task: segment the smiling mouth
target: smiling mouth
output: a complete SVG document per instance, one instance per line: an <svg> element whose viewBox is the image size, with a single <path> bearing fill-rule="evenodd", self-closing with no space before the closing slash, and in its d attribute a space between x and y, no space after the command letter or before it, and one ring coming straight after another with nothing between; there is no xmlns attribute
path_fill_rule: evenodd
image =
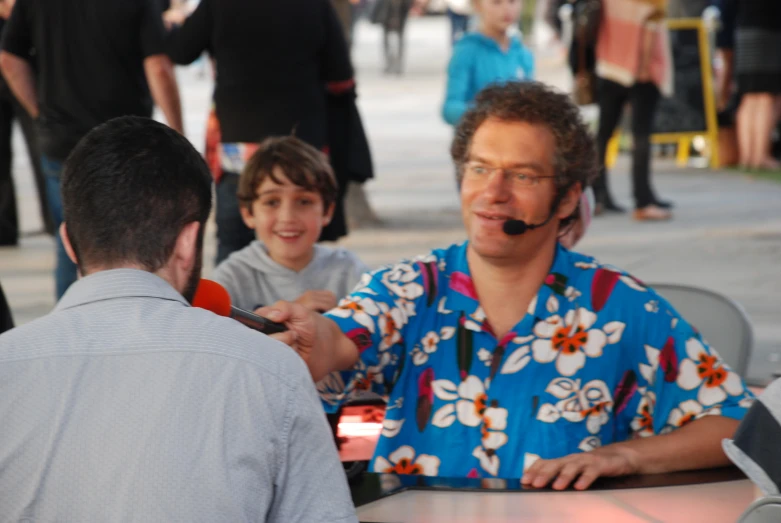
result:
<svg viewBox="0 0 781 523"><path fill-rule="evenodd" d="M483 219L495 221L505 221L513 218L512 217L504 215L484 214L486 213L476 212L475 215Z"/></svg>
<svg viewBox="0 0 781 523"><path fill-rule="evenodd" d="M304 232L302 232L278 231L280 232L275 232L274 234L284 239L295 239L302 236Z"/></svg>

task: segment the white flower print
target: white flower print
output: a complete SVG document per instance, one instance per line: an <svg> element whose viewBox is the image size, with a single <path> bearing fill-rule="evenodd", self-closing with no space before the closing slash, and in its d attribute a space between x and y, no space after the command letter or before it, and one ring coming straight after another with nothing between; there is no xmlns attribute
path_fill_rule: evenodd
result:
<svg viewBox="0 0 781 523"><path fill-rule="evenodd" d="M432 331L426 334L421 341L420 344L415 346L411 352L412 360L415 365L422 365L428 362L429 356L437 350L439 342L443 340L449 340L455 335L455 328L451 327L443 327L439 333Z"/></svg>
<svg viewBox="0 0 781 523"><path fill-rule="evenodd" d="M481 427L482 443L483 448L496 450L506 444L508 440L507 436L504 432L507 426L507 419L508 413L507 409L495 407L488 407L483 414L483 423Z"/></svg>
<svg viewBox="0 0 781 523"><path fill-rule="evenodd" d="M473 456L479 459L482 468L490 474L496 476L500 465L499 457L496 455L496 451L507 443L508 439L507 435L503 432L506 428L507 424L507 410L502 408L488 407L483 414L483 424L481 427L481 445L475 448L473 452Z"/></svg>
<svg viewBox="0 0 781 523"><path fill-rule="evenodd" d="M636 417L632 420L631 425L632 430L641 437L654 436L654 421L653 417L655 409L656 399L655 393L651 391L641 391L643 395L638 407Z"/></svg>
<svg viewBox="0 0 781 523"><path fill-rule="evenodd" d="M491 364L493 356L492 352L482 347L477 353L478 359L482 362L487 366Z"/></svg>
<svg viewBox="0 0 781 523"><path fill-rule="evenodd" d="M557 372L565 376L572 376L585 365L586 357L596 358L602 356L602 350L608 341L608 335L601 329L592 328L597 318L596 314L584 308L568 311L563 320L558 314L537 323L533 329L538 338L532 345L534 360L540 363L549 363L555 360ZM620 332L617 336L611 334L612 343L616 343L621 337Z"/></svg>
<svg viewBox="0 0 781 523"><path fill-rule="evenodd" d="M752 407L755 401L755 398L750 395L746 394L738 403L740 407L747 409Z"/></svg>
<svg viewBox="0 0 781 523"><path fill-rule="evenodd" d="M352 317L355 321L367 329L371 334L375 333L375 318L380 314L380 310L376 303L370 298L349 296L341 301L336 309L330 311L330 314L342 318L348 318Z"/></svg>
<svg viewBox="0 0 781 523"><path fill-rule="evenodd" d="M500 374L512 374L518 372L524 368L531 359L531 353L529 344L517 349L510 353L501 369Z"/></svg>
<svg viewBox="0 0 781 523"><path fill-rule="evenodd" d="M639 363L639 369L642 375L650 386L654 383L654 379L660 362L660 350L646 344L644 347L647 359L649 363L647 364Z"/></svg>
<svg viewBox="0 0 781 523"><path fill-rule="evenodd" d="M580 296L581 298L582 294L579 290L572 286L569 286L565 291L564 296L571 302L577 300Z"/></svg>
<svg viewBox="0 0 781 523"><path fill-rule="evenodd" d="M381 456L376 457L374 464L374 472L381 473L409 474L431 476L437 476L440 463L440 459L434 456L423 454L416 457L414 448L405 445L400 447L389 455L387 459Z"/></svg>
<svg viewBox="0 0 781 523"><path fill-rule="evenodd" d="M699 340L693 337L686 342L686 351L688 358L681 362L677 382L680 387L686 390L692 390L699 387L697 399L703 406L708 406L723 402L729 395L736 396L744 394L744 386L740 377L722 362L716 354L711 354Z"/></svg>
<svg viewBox="0 0 781 523"><path fill-rule="evenodd" d="M493 449L485 449L481 446L477 446L473 452L473 456L479 460L481 466L485 471L494 476L498 474L500 464L500 460Z"/></svg>
<svg viewBox="0 0 781 523"><path fill-rule="evenodd" d="M415 281L420 275L419 271L412 265L408 263L400 263L383 273L382 280L386 287L399 297L408 300L415 300L425 293L423 286Z"/></svg>
<svg viewBox="0 0 781 523"><path fill-rule="evenodd" d="M382 426L382 436L389 438L395 437L400 431L404 423L405 419L397 420L393 420L386 417L383 421Z"/></svg>
<svg viewBox="0 0 781 523"><path fill-rule="evenodd" d="M590 436L586 438L579 444L578 449L584 452L588 452L596 449L601 447L601 439L596 436Z"/></svg>
<svg viewBox="0 0 781 523"><path fill-rule="evenodd" d="M397 307L390 307L384 303L379 303L378 306L380 313L378 321L380 332L382 336L382 340L379 346L379 350L383 351L400 342L402 338L400 330L406 324L407 320L403 310Z"/></svg>
<svg viewBox="0 0 781 523"><path fill-rule="evenodd" d="M390 353L386 352L380 355L377 365L367 367L360 359L355 368L356 372L353 378L354 388L358 390L368 391L372 389L374 385L379 385L384 383L384 376L383 371L387 365L391 364L392 358Z"/></svg>
<svg viewBox="0 0 781 523"><path fill-rule="evenodd" d="M651 300L646 303L644 307L647 312L652 313L657 313L659 310L659 302L656 300Z"/></svg>
<svg viewBox="0 0 781 523"><path fill-rule="evenodd" d="M603 425L609 422L613 403L611 395L606 383L600 380L589 381L581 390L580 381L562 377L552 380L546 388L546 392L561 400L554 404L543 404L538 411L537 419L544 422L553 423L562 418L575 423L586 420L586 429L593 434L597 434Z"/></svg>
<svg viewBox="0 0 781 523"><path fill-rule="evenodd" d="M678 407L672 409L668 417L667 424L674 428L679 428L688 423L705 415L721 415L721 409L713 407L705 410L701 404L694 400L687 400L680 403Z"/></svg>
<svg viewBox="0 0 781 523"><path fill-rule="evenodd" d="M452 314L453 311L446 308L446 297L442 297L440 301L438 307L438 313L443 314L443 315Z"/></svg>
<svg viewBox="0 0 781 523"><path fill-rule="evenodd" d="M435 380L432 384L435 395L440 399L447 401L457 400L456 403L449 403L440 408L434 415L432 422L435 425L443 428L452 424L456 419L465 426L476 427L483 422L483 415L487 407L487 397L484 386L481 380L475 376L471 375L458 385L456 385L448 380Z"/></svg>

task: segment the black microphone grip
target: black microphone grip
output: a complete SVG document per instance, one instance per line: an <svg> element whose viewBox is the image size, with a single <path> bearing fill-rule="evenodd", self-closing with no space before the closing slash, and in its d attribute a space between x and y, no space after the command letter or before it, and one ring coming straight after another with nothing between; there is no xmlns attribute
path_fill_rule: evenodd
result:
<svg viewBox="0 0 781 523"><path fill-rule="evenodd" d="M252 329L268 335L288 331L287 327L283 324L275 322L250 312L231 306L231 317Z"/></svg>

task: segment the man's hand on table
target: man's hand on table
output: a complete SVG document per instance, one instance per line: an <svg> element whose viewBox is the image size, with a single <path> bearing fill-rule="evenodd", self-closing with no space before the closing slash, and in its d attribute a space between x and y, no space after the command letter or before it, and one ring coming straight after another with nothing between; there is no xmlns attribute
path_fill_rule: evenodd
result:
<svg viewBox="0 0 781 523"><path fill-rule="evenodd" d="M254 313L285 325L289 331L271 336L289 345L299 354L307 365L313 378L316 382L335 371L347 369L354 365L359 355L356 345L340 331L336 323L322 315L312 311L300 304L281 301L271 306L258 309Z"/></svg>
<svg viewBox="0 0 781 523"><path fill-rule="evenodd" d="M589 452L569 455L562 458L550 460L538 460L523 474L522 483L525 487L541 488L549 485L556 490L562 490L567 488L571 485L578 490L587 489L598 477L631 475L639 472L639 468L635 454L631 449L614 445L609 445Z"/></svg>

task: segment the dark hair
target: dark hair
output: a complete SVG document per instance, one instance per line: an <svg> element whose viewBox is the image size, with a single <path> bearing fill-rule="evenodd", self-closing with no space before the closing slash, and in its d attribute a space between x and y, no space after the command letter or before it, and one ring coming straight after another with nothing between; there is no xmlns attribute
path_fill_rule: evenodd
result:
<svg viewBox="0 0 781 523"><path fill-rule="evenodd" d="M278 184L282 182L274 175L274 168L278 167L292 183L307 190L318 193L322 198L325 212L335 202L338 191L338 184L333 171L325 154L294 136L266 138L250 158L242 171L238 187L238 199L244 207L251 210L252 202L256 200L258 188L268 177Z"/></svg>
<svg viewBox="0 0 781 523"><path fill-rule="evenodd" d="M61 182L64 213L69 238L81 268L95 266L109 266L131 262L153 272L164 266L172 255L178 236L186 224L196 221L202 224L201 233L211 210L211 175L206 163L186 138L167 126L147 118L128 116L116 118L96 127L81 139L66 161Z"/></svg>
<svg viewBox="0 0 781 523"><path fill-rule="evenodd" d="M473 107L467 111L457 126L456 134L451 147L451 155L457 167L459 182L463 174L464 165L467 161L473 137L478 128L487 120L491 118L509 122L522 122L547 126L555 140L554 163L555 181L557 192L554 202L556 207L568 189L579 183L583 189L593 181L599 171L595 143L577 108L566 94L558 92L540 82L522 82L514 81L490 86L478 93ZM569 225L578 219L580 211L576 208L572 215L562 221L562 225Z"/></svg>

